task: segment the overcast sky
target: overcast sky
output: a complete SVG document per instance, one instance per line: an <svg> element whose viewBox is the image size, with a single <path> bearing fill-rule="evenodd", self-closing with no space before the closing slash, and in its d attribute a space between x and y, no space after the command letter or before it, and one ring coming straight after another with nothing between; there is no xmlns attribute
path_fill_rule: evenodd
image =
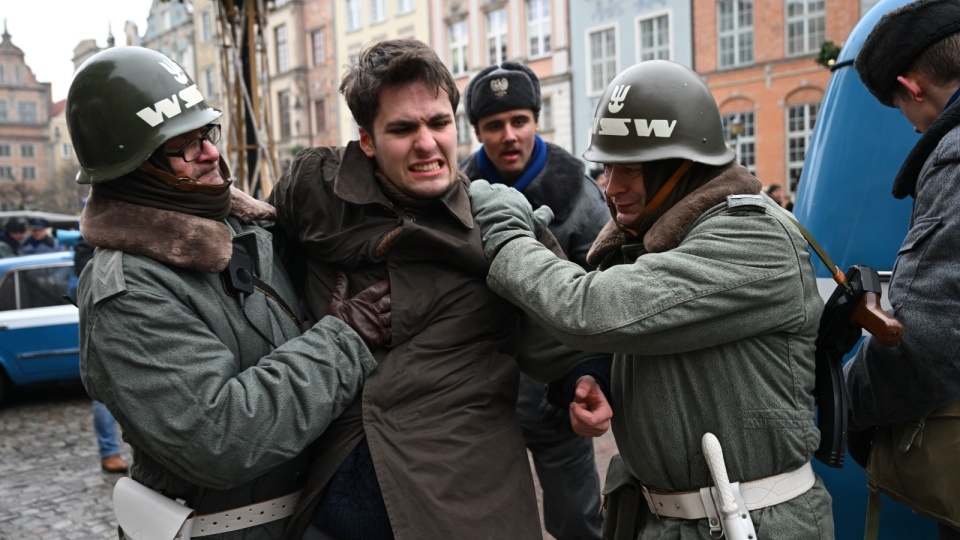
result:
<svg viewBox="0 0 960 540"><path fill-rule="evenodd" d="M130 20L137 24L139 35L143 35L152 0L0 0L0 13L13 44L24 52L26 62L40 82L52 83L52 97L54 102L65 99L73 73L73 50L80 41L93 38L100 47L106 47L108 30L112 30L117 46L126 45L124 30L125 21Z"/></svg>

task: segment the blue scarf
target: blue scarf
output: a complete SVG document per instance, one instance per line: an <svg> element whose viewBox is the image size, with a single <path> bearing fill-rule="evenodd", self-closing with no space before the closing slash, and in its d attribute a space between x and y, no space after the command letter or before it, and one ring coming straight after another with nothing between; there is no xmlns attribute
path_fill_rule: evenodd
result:
<svg viewBox="0 0 960 540"><path fill-rule="evenodd" d="M547 155L547 147L545 142L538 136L536 135L534 149L526 169L520 177L512 186L522 193L530 183L545 167ZM477 166L482 175L482 178L491 183L504 183L500 176L487 155L484 148L482 146L477 153Z"/></svg>

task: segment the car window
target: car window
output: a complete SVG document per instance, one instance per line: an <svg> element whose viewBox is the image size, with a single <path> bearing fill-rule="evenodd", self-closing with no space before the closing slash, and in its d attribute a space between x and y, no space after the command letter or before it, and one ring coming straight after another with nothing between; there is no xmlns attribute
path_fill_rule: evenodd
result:
<svg viewBox="0 0 960 540"><path fill-rule="evenodd" d="M73 266L30 268L7 273L0 284L0 311L34 308L62 305L68 303L63 297L67 290Z"/></svg>

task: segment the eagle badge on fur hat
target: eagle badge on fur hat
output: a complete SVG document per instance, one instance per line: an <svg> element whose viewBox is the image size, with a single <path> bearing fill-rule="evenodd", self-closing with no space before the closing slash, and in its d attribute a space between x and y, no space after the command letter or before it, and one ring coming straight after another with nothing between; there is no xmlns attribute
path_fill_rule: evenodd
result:
<svg viewBox="0 0 960 540"><path fill-rule="evenodd" d="M509 87L509 81L505 78L501 78L499 79L495 79L490 81L490 87L496 97L501 98L505 96Z"/></svg>

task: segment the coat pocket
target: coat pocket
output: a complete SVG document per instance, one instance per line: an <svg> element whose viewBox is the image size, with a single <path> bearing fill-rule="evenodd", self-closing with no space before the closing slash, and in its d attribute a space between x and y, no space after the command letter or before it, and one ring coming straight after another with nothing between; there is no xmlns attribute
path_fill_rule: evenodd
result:
<svg viewBox="0 0 960 540"><path fill-rule="evenodd" d="M910 228L898 253L893 272L900 288L905 290L911 286L915 276L924 261L924 255L929 243L928 241L941 226L941 218L926 218L917 220Z"/></svg>

